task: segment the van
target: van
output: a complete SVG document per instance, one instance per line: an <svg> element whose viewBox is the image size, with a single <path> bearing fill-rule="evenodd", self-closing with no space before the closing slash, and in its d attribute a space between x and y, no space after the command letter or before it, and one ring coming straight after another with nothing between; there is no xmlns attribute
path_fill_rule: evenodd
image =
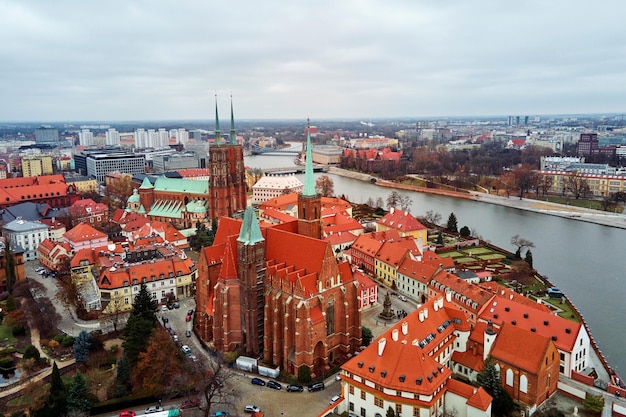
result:
<svg viewBox="0 0 626 417"><path fill-rule="evenodd" d="M551 298L560 298L564 296L564 295L561 290L555 287L550 287L552 288L548 288L547 293L550 299Z"/></svg>
<svg viewBox="0 0 626 417"><path fill-rule="evenodd" d="M308 391L311 392L323 390L325 387L324 382L318 382L308 386Z"/></svg>

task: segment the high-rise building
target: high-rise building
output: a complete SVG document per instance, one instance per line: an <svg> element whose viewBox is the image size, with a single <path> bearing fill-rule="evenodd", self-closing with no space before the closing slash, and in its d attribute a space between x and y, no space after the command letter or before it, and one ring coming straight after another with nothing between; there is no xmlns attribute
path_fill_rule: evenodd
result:
<svg viewBox="0 0 626 417"><path fill-rule="evenodd" d="M58 144L59 138L58 130L55 128L43 126L36 129L35 132L35 139L36 143L54 144Z"/></svg>
<svg viewBox="0 0 626 417"><path fill-rule="evenodd" d="M43 175L49 175L53 174L52 156L46 155L35 155L33 156L29 156L22 158L22 171L23 177L33 177Z"/></svg>
<svg viewBox="0 0 626 417"><path fill-rule="evenodd" d="M80 145L86 146L90 146L94 145L94 136L92 132L88 129L82 129L79 133L79 141Z"/></svg>
<svg viewBox="0 0 626 417"><path fill-rule="evenodd" d="M154 147L159 148L164 148L169 146L169 140L170 136L168 131L167 130L163 128L159 128L158 133L158 139L156 142Z"/></svg>
<svg viewBox="0 0 626 417"><path fill-rule="evenodd" d="M135 147L141 149L148 147L149 147L148 142L148 133L142 128L140 128L135 131Z"/></svg>
<svg viewBox="0 0 626 417"><path fill-rule="evenodd" d="M105 133L105 144L111 146L119 146L120 144L120 135L118 131L114 128L109 128Z"/></svg>
<svg viewBox="0 0 626 417"><path fill-rule="evenodd" d="M177 144L182 144L184 145L188 143L189 139L189 132L187 132L184 128L180 128L178 129L171 129L169 133L169 136L175 138Z"/></svg>

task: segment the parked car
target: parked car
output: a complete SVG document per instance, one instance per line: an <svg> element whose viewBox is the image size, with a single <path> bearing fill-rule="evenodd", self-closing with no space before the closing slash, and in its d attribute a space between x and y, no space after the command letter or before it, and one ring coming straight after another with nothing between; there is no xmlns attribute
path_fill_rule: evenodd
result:
<svg viewBox="0 0 626 417"><path fill-rule="evenodd" d="M289 392L303 392L303 387L299 385L289 385L286 387L286 391Z"/></svg>
<svg viewBox="0 0 626 417"><path fill-rule="evenodd" d="M185 320L187 321L185 322L190 322L192 317L191 315L187 315Z"/></svg>
<svg viewBox="0 0 626 417"><path fill-rule="evenodd" d="M330 403L331 405L338 401L341 397L340 395L336 395L334 396L330 399Z"/></svg>
<svg viewBox="0 0 626 417"><path fill-rule="evenodd" d="M193 362L197 362L198 360L197 356L196 356L192 354L193 355L189 355L189 357Z"/></svg>
<svg viewBox="0 0 626 417"><path fill-rule="evenodd" d="M174 308L176 309L180 308L180 304L178 302L174 302L173 305Z"/></svg>
<svg viewBox="0 0 626 417"><path fill-rule="evenodd" d="M119 417L134 417L136 416L136 412L131 410L126 410L128 411L122 411L119 415Z"/></svg>
<svg viewBox="0 0 626 417"><path fill-rule="evenodd" d="M188 310L187 315L192 316L194 314L194 310L193 309L189 309L191 310Z"/></svg>
<svg viewBox="0 0 626 417"><path fill-rule="evenodd" d="M175 334L173 335L172 336L174 342L178 342L179 340L178 335Z"/></svg>
<svg viewBox="0 0 626 417"><path fill-rule="evenodd" d="M149 414L163 411L163 408L160 406L151 406L147 408L146 408L144 412L145 414Z"/></svg>
<svg viewBox="0 0 626 417"><path fill-rule="evenodd" d="M162 305L164 306L161 306L161 311L167 311L168 309L166 305Z"/></svg>
<svg viewBox="0 0 626 417"><path fill-rule="evenodd" d="M400 301L406 302L407 300L406 296L402 295L399 295L398 297Z"/></svg>
<svg viewBox="0 0 626 417"><path fill-rule="evenodd" d="M169 318L168 317L164 315L163 317L162 315L162 321L163 323L167 323L169 322Z"/></svg>
<svg viewBox="0 0 626 417"><path fill-rule="evenodd" d="M194 408L199 406L200 402L198 398L190 398L182 402L180 408L183 409Z"/></svg>
<svg viewBox="0 0 626 417"><path fill-rule="evenodd" d="M226 411L218 411L212 414L211 413L211 417L229 417L230 415L230 413Z"/></svg>
<svg viewBox="0 0 626 417"><path fill-rule="evenodd" d="M266 385L265 381L259 378L255 377L251 379L251 383L254 385L264 386Z"/></svg>
<svg viewBox="0 0 626 417"><path fill-rule="evenodd" d="M278 390L282 389L282 385L280 383L271 380L267 382L267 386L270 388Z"/></svg>
<svg viewBox="0 0 626 417"><path fill-rule="evenodd" d="M260 408L255 405L245 405L244 410L247 413L261 412Z"/></svg>
<svg viewBox="0 0 626 417"><path fill-rule="evenodd" d="M172 310L174 307L172 303L167 303L167 308L170 310Z"/></svg>
<svg viewBox="0 0 626 417"><path fill-rule="evenodd" d="M188 345L183 345L181 348L182 352L186 355L191 355L191 350Z"/></svg>
<svg viewBox="0 0 626 417"><path fill-rule="evenodd" d="M190 330L186 330L185 332L185 336L187 337L191 337L191 332Z"/></svg>
<svg viewBox="0 0 626 417"><path fill-rule="evenodd" d="M322 390L325 388L324 382L318 382L308 386L308 391L310 392Z"/></svg>

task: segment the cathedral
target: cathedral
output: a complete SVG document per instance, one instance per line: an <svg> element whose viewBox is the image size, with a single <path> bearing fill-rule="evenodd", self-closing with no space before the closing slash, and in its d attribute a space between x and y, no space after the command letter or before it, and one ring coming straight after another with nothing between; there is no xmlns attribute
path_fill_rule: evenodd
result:
<svg viewBox="0 0 626 417"><path fill-rule="evenodd" d="M242 146L237 144L233 108L231 99L231 126L228 143L222 141L216 102L215 125L215 143L209 147L209 181L177 178L158 177L153 185L146 176L140 186L128 199L127 211L144 215L153 220L165 222L180 228L193 228L223 216L230 216L245 209L247 199L244 160Z"/></svg>
<svg viewBox="0 0 626 417"><path fill-rule="evenodd" d="M310 136L308 136L305 182L302 193L298 195L298 220L265 227L260 224L252 207L247 208L242 220L221 217L213 246L202 249L198 263L198 278L196 282L196 314L193 329L201 339L218 351L227 352L234 351L260 359L267 365L280 367L281 371L296 375L306 366L313 377L322 375L332 367L343 363L361 348L361 321L358 306L358 284L347 262L338 263L329 244L322 240L321 197L316 193L312 165Z"/></svg>

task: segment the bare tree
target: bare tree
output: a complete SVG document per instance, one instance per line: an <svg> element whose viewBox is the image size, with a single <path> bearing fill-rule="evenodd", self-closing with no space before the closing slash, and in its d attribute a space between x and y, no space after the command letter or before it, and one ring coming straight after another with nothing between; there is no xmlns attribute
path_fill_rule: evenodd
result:
<svg viewBox="0 0 626 417"><path fill-rule="evenodd" d="M386 202L386 206L388 209L397 207L398 205L401 201L402 197L398 192L394 190L388 196Z"/></svg>
<svg viewBox="0 0 626 417"><path fill-rule="evenodd" d="M591 190L588 181L584 178L577 172L576 172L566 180L566 189L574 194L575 199L579 199L581 197L585 198L589 194Z"/></svg>
<svg viewBox="0 0 626 417"><path fill-rule="evenodd" d="M400 202L401 207L402 211L408 211L410 208L413 202L411 198L408 196L406 195L401 197Z"/></svg>
<svg viewBox="0 0 626 417"><path fill-rule="evenodd" d="M236 388L235 379L238 375L229 368L223 357L219 356L211 358L206 362L201 361L193 362L189 373L191 377L192 385L194 389L200 396L202 400L199 408L205 417L209 417L213 406L233 406L239 401L240 393Z"/></svg>
<svg viewBox="0 0 626 417"><path fill-rule="evenodd" d="M425 218L428 222L434 225L438 225L440 222L442 218L441 214L432 210L428 210L426 213Z"/></svg>
<svg viewBox="0 0 626 417"><path fill-rule="evenodd" d="M518 258L521 257L521 252L524 248L529 249L535 247L534 243L522 237L518 234L515 234L511 239L511 244L518 247L517 248L516 255Z"/></svg>
<svg viewBox="0 0 626 417"><path fill-rule="evenodd" d="M326 175L322 175L316 180L315 187L317 193L324 197L334 197L334 183L330 177Z"/></svg>
<svg viewBox="0 0 626 417"><path fill-rule="evenodd" d="M384 206L384 202L381 196L376 199L375 207L378 208L382 208Z"/></svg>

